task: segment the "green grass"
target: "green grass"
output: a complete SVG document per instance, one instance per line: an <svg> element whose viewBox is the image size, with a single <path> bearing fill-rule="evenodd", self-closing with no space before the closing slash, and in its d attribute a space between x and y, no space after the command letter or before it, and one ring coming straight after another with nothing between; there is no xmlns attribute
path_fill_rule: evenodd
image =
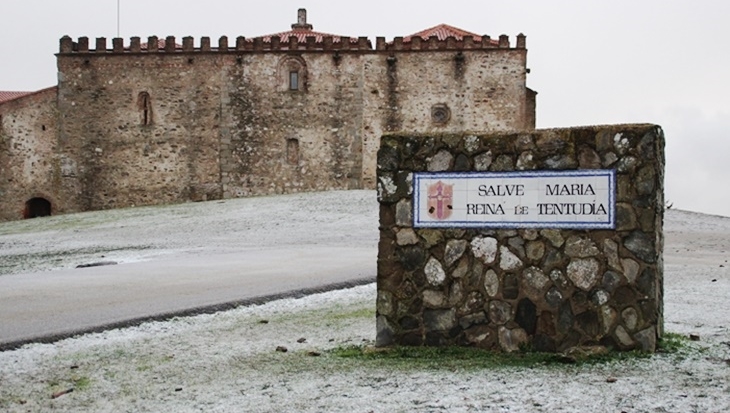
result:
<svg viewBox="0 0 730 413"><path fill-rule="evenodd" d="M616 362L627 362L655 357L665 354L685 354L691 351L688 338L677 334L669 333L658 343L658 348L655 354L638 351L610 351L604 354L589 355L584 357L567 357L563 354L538 352L529 350L511 353L498 352L469 347L415 347L399 346L383 348L377 348L361 345L342 346L331 350L327 353L337 358L360 361L367 364L378 365L386 365L397 368L410 369L465 370L505 368L529 368L570 364L575 366L600 364Z"/></svg>
<svg viewBox="0 0 730 413"><path fill-rule="evenodd" d="M76 391L80 391L85 389L89 387L91 385L91 381L88 377L84 376L79 376L81 377L73 377L72 379L73 387Z"/></svg>
<svg viewBox="0 0 730 413"><path fill-rule="evenodd" d="M663 337L658 341L657 346L658 346L657 353L665 353L676 354L686 352L692 348L689 345L690 341L688 337L686 336L675 333L665 333Z"/></svg>
<svg viewBox="0 0 730 413"><path fill-rule="evenodd" d="M375 308L369 308L352 309L348 309L343 312L338 311L334 312L330 312L329 318L335 321L340 320L344 320L366 318L375 318Z"/></svg>

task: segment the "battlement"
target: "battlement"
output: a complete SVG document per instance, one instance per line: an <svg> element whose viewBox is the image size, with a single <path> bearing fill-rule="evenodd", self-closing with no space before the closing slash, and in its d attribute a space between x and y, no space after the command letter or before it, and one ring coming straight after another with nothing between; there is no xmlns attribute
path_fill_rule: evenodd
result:
<svg viewBox="0 0 730 413"><path fill-rule="evenodd" d="M452 36L442 39L434 35L425 40L420 37L412 37L407 41L402 37L395 37L392 42L386 42L383 37L378 37L376 41L376 50L400 51L403 50L457 50L480 49L510 49L510 44L509 37L504 34L499 36L498 42L486 35L480 37L472 36L465 36L461 39ZM515 49L526 49L526 36L523 34L519 34L516 39Z"/></svg>
<svg viewBox="0 0 730 413"><path fill-rule="evenodd" d="M95 38L95 49L89 48L89 37L79 37L76 42L70 36L65 36L60 39L59 54L93 54L162 53L187 53L206 52L229 53L280 51L373 51L372 45L368 37L351 38L344 36L305 36L303 43L298 36L290 35L287 42L274 35L268 42L261 37L248 39L242 36L236 37L234 43L229 43L229 39L226 35L219 38L217 47L211 46L211 37L202 37L196 47L193 37L187 36L182 39L182 44L177 44L175 36L168 36L163 39L153 36L148 37L147 42L143 44L140 37L132 37L127 45L122 38L114 38L109 46L106 37ZM446 50L491 49L511 49L508 35L500 35L497 41L486 35L479 37L465 36L461 39L451 36L441 39L434 35L425 40L416 36L405 41L403 37L395 37L392 42L386 42L385 37L377 37L375 51L423 51ZM514 49L526 49L526 35L518 34Z"/></svg>

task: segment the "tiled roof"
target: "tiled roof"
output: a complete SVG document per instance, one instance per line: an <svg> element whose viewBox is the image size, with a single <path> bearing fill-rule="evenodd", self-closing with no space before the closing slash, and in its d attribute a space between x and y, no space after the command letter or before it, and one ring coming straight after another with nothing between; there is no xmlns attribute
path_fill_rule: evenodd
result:
<svg viewBox="0 0 730 413"><path fill-rule="evenodd" d="M285 48L289 38L294 35L297 39L298 43L306 43L307 37L315 37L315 44L322 44L325 37L331 37L333 43L340 43L345 36L338 35L314 31L312 25L307 22L307 18L306 9L298 9L297 22L291 25L292 30L257 37L254 39L261 39L265 43L270 43L272 38L278 37L281 44ZM350 37L349 43L354 44L358 43L358 37ZM247 39L247 41L252 42L255 40L253 39Z"/></svg>
<svg viewBox="0 0 730 413"><path fill-rule="evenodd" d="M267 35L256 37L258 38L262 38L264 43L270 43L272 37L279 37L281 43L287 43L290 36L296 36L299 43L306 43L306 38L314 35L316 43L322 43L324 37L332 37L334 43L340 43L343 36L304 29L292 29L294 30ZM350 37L350 43L358 43L358 38L356 37ZM249 41L253 41L253 39L246 39Z"/></svg>
<svg viewBox="0 0 730 413"><path fill-rule="evenodd" d="M6 91L0 91L0 103L2 103L16 99L25 96L29 95L36 92L26 92Z"/></svg>
<svg viewBox="0 0 730 413"><path fill-rule="evenodd" d="M430 37L435 36L441 41L445 40L449 37L454 37L457 41L461 41L465 37L472 37L476 40L482 38L482 35L470 32L445 24L441 24L436 26L435 26L410 35L403 38L403 42L410 42L413 37L420 37L424 40L428 40ZM498 41L492 40L493 43L498 44Z"/></svg>

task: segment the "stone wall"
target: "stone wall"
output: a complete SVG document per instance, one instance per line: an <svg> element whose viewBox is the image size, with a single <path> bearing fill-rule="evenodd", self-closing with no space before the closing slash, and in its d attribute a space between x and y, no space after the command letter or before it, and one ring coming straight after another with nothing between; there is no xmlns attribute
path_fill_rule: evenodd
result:
<svg viewBox="0 0 730 413"><path fill-rule="evenodd" d="M237 39L235 48L221 37L216 48L201 40L200 48L192 47L192 38L185 38L181 50L172 37L165 40L165 49L129 51L118 40L114 50L101 49L104 39L97 40L97 50L89 50L85 38L71 44L64 37L58 59L60 76L59 111L64 117L61 127L62 150L86 168L76 184L84 200L82 209L91 209L316 190L370 188L375 186L375 159L381 133L405 129L423 132L469 130L518 130L530 126L526 78L526 50L523 37L519 47L511 48L506 36L499 47L488 41L477 45L452 44L445 41L397 47L381 42L374 51L363 38L345 50L324 39L323 46L278 47ZM150 95L150 121L143 126L139 94ZM301 89L289 90L288 79L291 68L301 71ZM447 119L434 122L433 111L437 106L447 111Z"/></svg>
<svg viewBox="0 0 730 413"><path fill-rule="evenodd" d="M60 115L57 150L74 163L76 169L62 178L62 186L76 202L76 210L92 210L220 198L219 140L221 77L219 67L224 63L215 58L189 63L187 56L171 55L161 58L151 55L131 59L124 55L104 54L82 58L58 57L59 80L58 110Z"/></svg>
<svg viewBox="0 0 730 413"><path fill-rule="evenodd" d="M65 200L59 190L58 176L66 164L63 158L55 155L57 122L56 100L57 89L53 87L0 105L0 221L23 218L25 201L35 197L47 199L56 205L55 210L62 213L65 209Z"/></svg>
<svg viewBox="0 0 730 413"><path fill-rule="evenodd" d="M579 345L601 345L624 350L636 348L654 352L663 324L662 292L664 137L660 127L652 125L621 125L535 131L526 133L481 135L465 134L419 135L388 135L383 137L378 155L378 196L380 204L380 237L378 262L377 345L461 345L513 351L523 347L544 351L561 351ZM614 169L616 173L616 224L614 230L450 228L413 228L413 172L567 170L575 169Z"/></svg>
<svg viewBox="0 0 730 413"><path fill-rule="evenodd" d="M526 49L497 49L478 50L429 50L416 52L404 51L374 54L367 57L365 64L365 80L363 178L366 187L374 188L377 151L382 134L403 130L413 133L454 133L462 131L509 131L534 129L534 93L526 87ZM531 96L533 105L529 106Z"/></svg>
<svg viewBox="0 0 730 413"><path fill-rule="evenodd" d="M362 101L362 73L359 54L343 54L336 60L329 54L309 54L305 55L272 54L243 55L242 63L220 68L225 72L222 108L222 122L226 125L221 134L221 159L223 194L225 198L255 195L320 190L361 188L362 151L361 132L363 122ZM290 90L288 81L291 64L299 69L301 90Z"/></svg>
<svg viewBox="0 0 730 413"><path fill-rule="evenodd" d="M145 45L139 37L126 44L123 39L98 39L90 46L89 38L62 38L57 59L59 78L57 96L44 95L43 133L36 131L21 144L31 146L10 158L6 150L4 164L58 165L45 171L44 183L15 176L22 168L6 166L1 175L5 191L17 191L2 207L1 220L18 218L29 193L48 193L55 213L320 190L375 188L376 155L381 134L405 129L419 133L452 132L467 130L505 131L534 128L534 93L526 87L526 49L524 35L513 48L505 35L497 42L486 37L469 42L454 39L404 42L401 37L388 44L380 37L374 50L366 37L350 42L329 38L298 45L295 37L288 43L263 43L261 39L219 39L217 47L204 37L196 47L191 37L182 38L182 46L172 37L161 39L152 36ZM30 123L42 119L29 105L3 103L15 113ZM299 88L291 90L288 79L292 70L300 74ZM6 135L17 135L21 132L7 130Z"/></svg>

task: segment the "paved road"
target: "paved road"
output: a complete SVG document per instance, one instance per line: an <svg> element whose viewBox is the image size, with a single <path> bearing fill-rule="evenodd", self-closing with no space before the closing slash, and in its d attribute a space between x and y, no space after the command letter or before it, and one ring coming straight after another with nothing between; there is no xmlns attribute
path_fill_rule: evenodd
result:
<svg viewBox="0 0 730 413"><path fill-rule="evenodd" d="M306 247L251 250L235 253L202 256L172 257L153 261L25 274L0 276L0 349L14 348L26 342L51 341L81 333L134 324L144 320L168 318L173 315L193 314L229 308L238 304L264 301L271 298L297 294L303 291L325 290L346 285L375 281L377 252L375 248L334 247Z"/></svg>

